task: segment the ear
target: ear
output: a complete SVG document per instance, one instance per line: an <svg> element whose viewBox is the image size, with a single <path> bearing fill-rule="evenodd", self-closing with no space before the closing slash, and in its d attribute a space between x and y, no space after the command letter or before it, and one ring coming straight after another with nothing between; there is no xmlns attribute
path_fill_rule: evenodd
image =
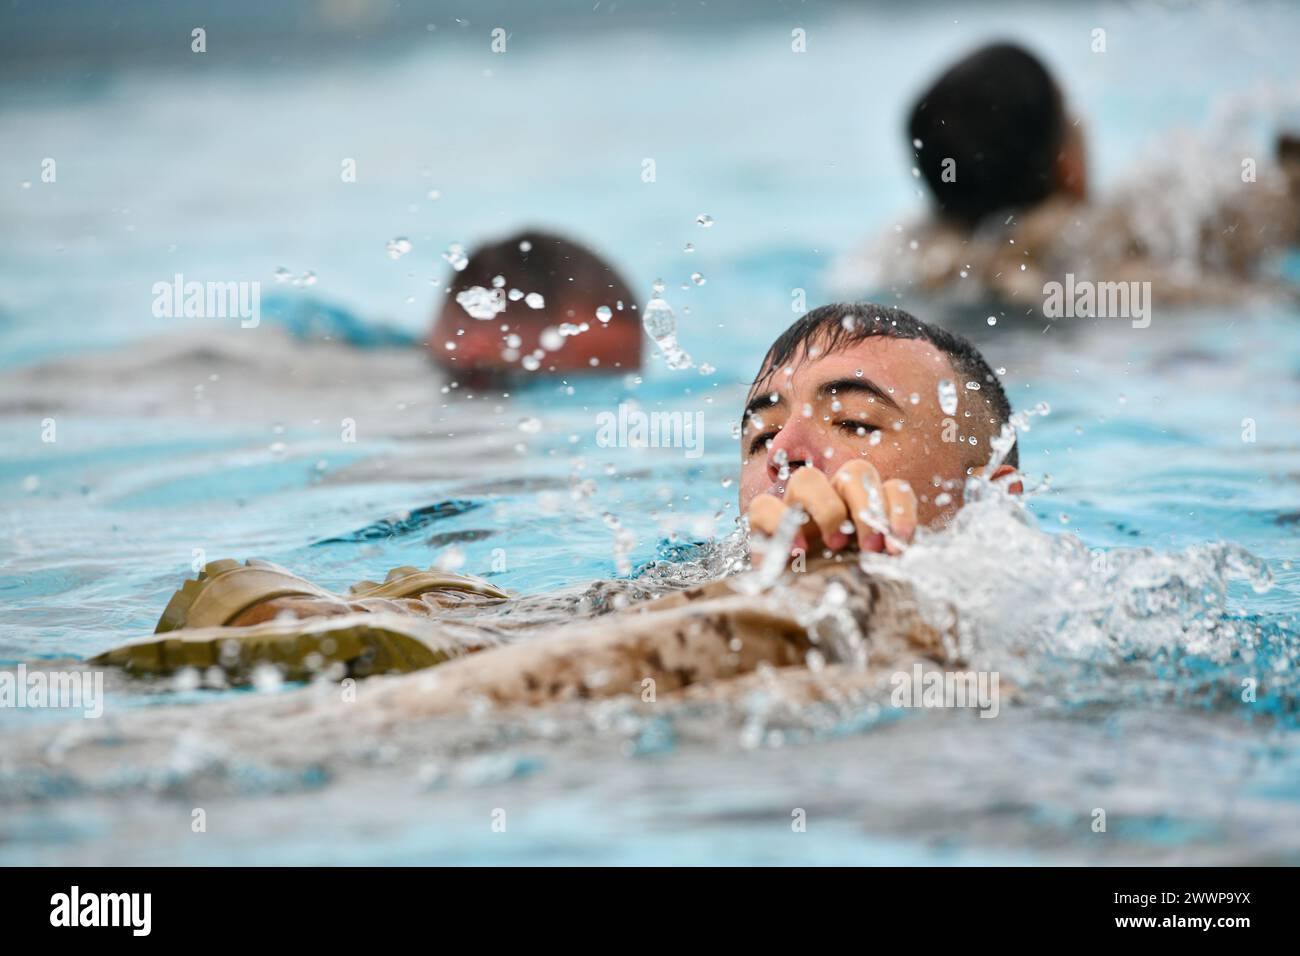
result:
<svg viewBox="0 0 1300 956"><path fill-rule="evenodd" d="M996 471L990 476L990 481L997 481L1009 475L1017 475L1016 468L1005 464L998 467ZM1023 484L1018 476L1007 482L1007 489L1010 494L1023 494Z"/></svg>

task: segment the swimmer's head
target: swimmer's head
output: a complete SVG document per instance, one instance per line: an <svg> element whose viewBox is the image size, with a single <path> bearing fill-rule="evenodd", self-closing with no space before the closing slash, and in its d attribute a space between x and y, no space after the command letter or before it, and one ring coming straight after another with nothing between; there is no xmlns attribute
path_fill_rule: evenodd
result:
<svg viewBox="0 0 1300 956"><path fill-rule="evenodd" d="M610 264L579 244L552 234L531 230L476 248L464 269L456 273L427 341L433 359L463 381L492 381L517 372L623 372L640 368L642 331L631 290Z"/></svg>
<svg viewBox="0 0 1300 956"><path fill-rule="evenodd" d="M783 466L792 472L805 463L831 475L847 462L863 457L877 468L883 480L905 479L917 495L919 521L929 525L960 508L966 478L983 472L993 455L992 443L1011 416L1011 408L999 379L976 348L964 338L921 321L899 309L860 303L823 306L801 317L771 345L749 394L742 422L741 513L758 493L784 494ZM999 468L988 477L1003 478L1018 468L1018 448L1013 445Z"/></svg>
<svg viewBox="0 0 1300 956"><path fill-rule="evenodd" d="M1276 142L1276 157L1279 165L1282 169L1293 195L1300 195L1300 134L1292 133L1283 133L1278 136Z"/></svg>
<svg viewBox="0 0 1300 956"><path fill-rule="evenodd" d="M969 228L992 214L1031 207L1056 194L1083 198L1087 187L1082 137L1077 124L1068 117L1061 91L1045 66L1025 49L1007 42L985 46L949 68L916 102L909 121L908 138L918 167L944 217Z"/></svg>

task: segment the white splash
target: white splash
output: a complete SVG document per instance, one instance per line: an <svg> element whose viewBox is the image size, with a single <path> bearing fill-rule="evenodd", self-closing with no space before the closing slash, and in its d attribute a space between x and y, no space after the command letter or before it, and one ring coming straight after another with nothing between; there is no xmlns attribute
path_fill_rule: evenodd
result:
<svg viewBox="0 0 1300 956"><path fill-rule="evenodd" d="M479 286L474 286L457 293L455 300L473 318L479 320L491 320L506 309L506 299L502 290L498 288L489 289Z"/></svg>
<svg viewBox="0 0 1300 956"><path fill-rule="evenodd" d="M662 296L664 286L661 280L654 284L652 297L642 312L642 323L647 333L660 349L669 368L680 370L690 368L694 365L690 355L683 350L677 339L676 317L671 307Z"/></svg>

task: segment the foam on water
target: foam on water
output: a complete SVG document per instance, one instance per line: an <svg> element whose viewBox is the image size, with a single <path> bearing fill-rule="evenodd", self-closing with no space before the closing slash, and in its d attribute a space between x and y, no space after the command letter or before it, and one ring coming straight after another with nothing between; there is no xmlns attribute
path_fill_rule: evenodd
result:
<svg viewBox="0 0 1300 956"><path fill-rule="evenodd" d="M1268 702L1259 708L1262 713L1295 697L1296 677L1287 662L1297 654L1296 638L1283 626L1263 622L1242 608L1243 589L1256 595L1269 591L1274 579L1266 563L1239 546L1220 541L1166 553L1147 548L1090 548L1072 534L1044 534L1020 502L997 487L973 484L952 527L939 534L922 531L911 548L895 560L868 560L871 571L908 581L919 593L921 607L938 627L954 625L960 641L954 651L978 669L1000 671L1021 688L1066 702L1102 700L1130 702L1147 694L1159 699L1182 692L1179 679L1216 688L1225 709L1241 712L1241 680L1253 677Z"/></svg>

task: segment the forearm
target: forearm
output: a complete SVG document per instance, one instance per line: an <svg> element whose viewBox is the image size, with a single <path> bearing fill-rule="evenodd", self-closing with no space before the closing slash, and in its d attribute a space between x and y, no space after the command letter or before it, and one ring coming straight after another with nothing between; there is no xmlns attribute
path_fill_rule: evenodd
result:
<svg viewBox="0 0 1300 956"><path fill-rule="evenodd" d="M389 688L406 711L433 712L459 710L481 699L497 705L533 705L559 700L667 693L698 682L716 680L751 672L763 663L779 668L803 663L809 645L806 632L793 620L750 608L736 606L703 610L686 607L635 614L620 614L455 660Z"/></svg>
<svg viewBox="0 0 1300 956"><path fill-rule="evenodd" d="M771 592L753 596L738 589L734 579L676 594L646 606L556 630L527 641L474 654L379 689L379 698L406 713L439 713L465 709L478 700L497 705L536 705L558 700L591 699L631 695L647 700L692 686L750 674L764 665L779 668L804 665L814 648L827 660L844 660L842 638L855 639L862 651L859 663L866 665L906 654L941 657L939 636L918 618L904 588L892 582L873 582L850 565L827 571L789 576ZM849 584L842 610L818 619L816 609L831 580Z"/></svg>

